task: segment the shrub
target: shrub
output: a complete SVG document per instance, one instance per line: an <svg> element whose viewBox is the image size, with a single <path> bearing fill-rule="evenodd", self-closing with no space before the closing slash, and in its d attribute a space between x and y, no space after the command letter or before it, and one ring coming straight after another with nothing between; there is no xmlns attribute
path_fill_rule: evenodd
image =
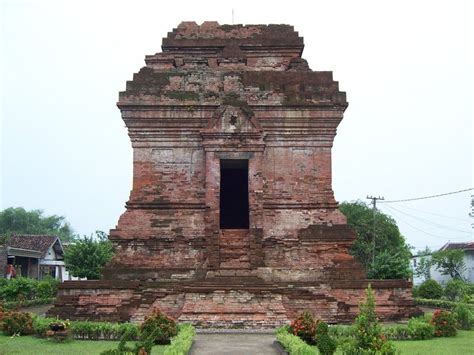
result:
<svg viewBox="0 0 474 355"><path fill-rule="evenodd" d="M55 297L57 292L58 286L60 282L50 276L46 277L37 284L36 291L36 297L40 299L43 299Z"/></svg>
<svg viewBox="0 0 474 355"><path fill-rule="evenodd" d="M388 342L385 336L382 332L381 328L378 322L375 310L375 301L373 292L369 283L366 293L367 297L365 302L361 303L360 308L360 312L356 319L355 324L357 329L355 336L354 341L348 342L344 347L344 354L372 354L377 353L390 355L397 353L392 343Z"/></svg>
<svg viewBox="0 0 474 355"><path fill-rule="evenodd" d="M21 306L24 307L34 306L39 305L50 304L54 302L55 298L44 298L46 299L37 298L37 299L18 301L9 301L4 303L4 308L7 309L15 309Z"/></svg>
<svg viewBox="0 0 474 355"><path fill-rule="evenodd" d="M439 283L432 279L428 279L421 284L418 289L418 293L419 297L423 298L432 299L440 299L443 293L443 290Z"/></svg>
<svg viewBox="0 0 474 355"><path fill-rule="evenodd" d="M473 314L467 305L463 304L458 304L455 308L453 312L456 319L458 328L465 330L469 330L471 329L474 322L474 318Z"/></svg>
<svg viewBox="0 0 474 355"><path fill-rule="evenodd" d="M463 300L464 296L468 294L468 291L466 285L462 280L454 279L449 281L448 281L444 290L444 294L447 299L451 301L459 301Z"/></svg>
<svg viewBox="0 0 474 355"><path fill-rule="evenodd" d="M5 285L1 287L0 292L0 299L3 299L5 301L21 301L35 298L36 289L38 284L38 281L34 279L23 277L17 277L19 278L14 278L8 281Z"/></svg>
<svg viewBox="0 0 474 355"><path fill-rule="evenodd" d="M328 325L324 322L318 322L316 329L316 343L319 351L321 355L331 355L335 352L337 347L337 343L334 339L329 336L328 329Z"/></svg>
<svg viewBox="0 0 474 355"><path fill-rule="evenodd" d="M116 323L102 322L80 321L75 321L71 323L71 330L74 338L79 339L83 339L96 340L100 339L111 340L117 340L122 338L127 333L130 340L135 340L139 338L140 329L138 325L130 323Z"/></svg>
<svg viewBox="0 0 474 355"><path fill-rule="evenodd" d="M7 335L18 335L33 334L33 324L32 326L33 321L31 313L10 311L4 313L2 321L3 325L3 332Z"/></svg>
<svg viewBox="0 0 474 355"><path fill-rule="evenodd" d="M278 342L286 349L289 354L306 355L317 355L317 351L309 345L299 337L287 331L289 329L285 327L282 327L277 330L276 335Z"/></svg>
<svg viewBox="0 0 474 355"><path fill-rule="evenodd" d="M156 308L152 313L152 314L146 317L141 327L141 340L151 339L154 344L169 344L171 337L177 335L177 329L175 321L171 318L162 313Z"/></svg>
<svg viewBox="0 0 474 355"><path fill-rule="evenodd" d="M418 305L423 305L433 307L449 309L453 309L457 306L461 304L465 304L466 305L472 310L474 310L474 305L470 305L463 302L454 302L446 300L438 300L426 299L416 298L415 301Z"/></svg>
<svg viewBox="0 0 474 355"><path fill-rule="evenodd" d="M177 326L179 330L177 336L172 339L171 345L165 348L164 355L184 355L188 354L193 342L194 337L196 333L194 327L190 324L185 324Z"/></svg>
<svg viewBox="0 0 474 355"><path fill-rule="evenodd" d="M392 326L384 327L382 331L387 340L407 340L411 339L411 334L410 330L407 325L394 325L396 326Z"/></svg>
<svg viewBox="0 0 474 355"><path fill-rule="evenodd" d="M444 337L455 336L457 332L456 329L456 322L454 317L452 313L448 311L442 310L436 310L432 316L431 323L435 328L434 336L439 337Z"/></svg>
<svg viewBox="0 0 474 355"><path fill-rule="evenodd" d="M421 340L430 339L434 337L435 327L431 324L426 322L422 319L416 318L411 318L408 323L408 327L410 338L414 340Z"/></svg>
<svg viewBox="0 0 474 355"><path fill-rule="evenodd" d="M296 319L291 322L290 329L291 333L292 333L300 338L304 341L309 344L315 344L315 340L314 340L316 332L316 326L317 324L312 315L308 312L302 312Z"/></svg>
<svg viewBox="0 0 474 355"><path fill-rule="evenodd" d="M33 320L32 327L33 329L33 333L38 337L42 338L46 336L46 333L49 329L50 331L49 324L56 321L56 318L48 318L36 316Z"/></svg>

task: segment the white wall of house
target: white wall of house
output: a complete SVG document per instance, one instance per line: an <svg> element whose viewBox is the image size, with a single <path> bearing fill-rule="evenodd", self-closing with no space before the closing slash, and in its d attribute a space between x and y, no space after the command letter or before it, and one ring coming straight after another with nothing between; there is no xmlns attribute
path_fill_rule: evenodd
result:
<svg viewBox="0 0 474 355"><path fill-rule="evenodd" d="M467 282L474 283L474 250L464 250L464 261L466 266L466 270L462 274L463 277ZM435 266L431 266L430 271L430 277L438 282L443 285L452 279L449 275L443 275ZM431 259L431 254L426 256L416 256L412 257L411 262L411 266L413 273L416 267L420 262L422 258L426 258ZM413 279L413 284L416 286L420 285L425 279L421 277L416 277L414 274Z"/></svg>

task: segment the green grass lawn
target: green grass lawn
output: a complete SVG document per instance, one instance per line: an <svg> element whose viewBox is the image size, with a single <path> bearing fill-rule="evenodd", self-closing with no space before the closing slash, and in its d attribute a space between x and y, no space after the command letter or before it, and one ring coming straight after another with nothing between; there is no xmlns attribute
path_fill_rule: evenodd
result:
<svg viewBox="0 0 474 355"><path fill-rule="evenodd" d="M474 354L474 331L458 331L458 335L456 337L442 338L437 338L429 340L409 341L394 341L395 346L400 350L402 354L408 354L412 355L423 354L435 355L442 354L457 355Z"/></svg>
<svg viewBox="0 0 474 355"><path fill-rule="evenodd" d="M102 351L115 348L118 346L119 341L100 341L74 340L64 343L58 343L45 339L40 339L33 336L9 337L0 333L0 355L20 354L49 355L86 355L100 354ZM164 346L155 346L152 350L152 355L161 355L164 351Z"/></svg>
<svg viewBox="0 0 474 355"><path fill-rule="evenodd" d="M401 351L401 354L412 355L416 355L420 354L427 355L474 355L474 330L470 331L462 331L461 329L456 337L450 337L434 338L430 340L399 341L393 341L397 349ZM338 348L335 355L342 355L342 351ZM313 348L317 350L317 346Z"/></svg>

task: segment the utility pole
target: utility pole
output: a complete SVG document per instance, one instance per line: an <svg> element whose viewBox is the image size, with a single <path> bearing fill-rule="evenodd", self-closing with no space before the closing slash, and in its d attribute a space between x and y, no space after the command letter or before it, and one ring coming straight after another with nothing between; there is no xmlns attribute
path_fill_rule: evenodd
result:
<svg viewBox="0 0 474 355"><path fill-rule="evenodd" d="M384 200L384 197L381 197L367 196L367 199L370 199L372 204L373 210L373 226L372 245L372 264L374 264L375 258L376 235L375 230L376 232L376 206L377 200Z"/></svg>

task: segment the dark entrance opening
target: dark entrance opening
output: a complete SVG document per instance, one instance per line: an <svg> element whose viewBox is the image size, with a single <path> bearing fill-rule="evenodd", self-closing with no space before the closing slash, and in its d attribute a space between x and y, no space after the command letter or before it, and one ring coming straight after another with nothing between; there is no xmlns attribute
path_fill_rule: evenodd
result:
<svg viewBox="0 0 474 355"><path fill-rule="evenodd" d="M248 189L248 160L220 160L220 229L249 229L249 212Z"/></svg>

